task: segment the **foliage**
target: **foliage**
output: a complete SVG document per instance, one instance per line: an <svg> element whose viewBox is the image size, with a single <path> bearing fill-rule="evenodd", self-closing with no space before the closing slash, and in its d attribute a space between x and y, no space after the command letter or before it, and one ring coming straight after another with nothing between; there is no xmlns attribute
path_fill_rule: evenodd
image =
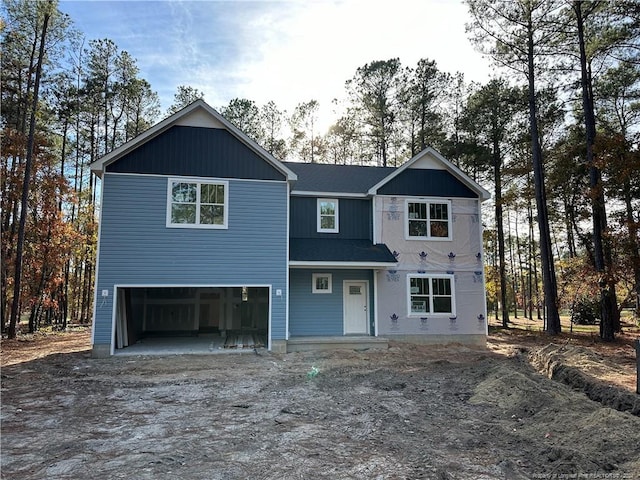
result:
<svg viewBox="0 0 640 480"><path fill-rule="evenodd" d="M169 116L175 113L197 100L204 98L204 94L199 90L190 86L180 85L177 87L177 91L174 97L174 101L167 111L165 116Z"/></svg>
<svg viewBox="0 0 640 480"><path fill-rule="evenodd" d="M344 97L333 102L335 121L324 131L319 128L320 103L311 99L286 112L272 101L261 106L248 98L234 98L219 110L226 118L278 159L340 164L397 166L430 144L471 176L494 190L493 204L485 205L485 267L488 303L540 318L547 293L543 291L543 249L556 264L557 307L569 309L579 299L597 297L601 276L595 267L592 200L595 193L590 183L576 25L574 17L578 3L585 8L585 51L591 83L597 134L593 143L594 164L601 172L607 227L603 237L612 255L608 272L620 304L634 304L640 317L640 82L637 2L573 2L557 0L469 0L471 40L496 61L496 76L483 85L468 84L460 73L441 72L436 62L425 57L408 66L398 58L371 61L359 67L345 83ZM158 95L140 74L135 58L108 39L85 41L67 16L58 12L56 2L7 0L2 5L2 142L0 169L2 248L2 326L4 331L15 284L16 248L29 128L29 106L33 104L37 48L44 12L51 8L51 25L45 37L40 98L37 104L33 146L34 158L29 186L20 310L33 330L50 324L63 329L67 322L87 322L91 319L95 265L99 181L90 173L88 164L149 128L161 116ZM167 116L205 95L195 87L179 85ZM542 241L537 229L543 214L548 216L549 238ZM544 169L544 185L536 185L533 156ZM536 188L543 188L547 199L536 205ZM532 41L534 65L531 70L528 39ZM529 128L535 118L536 130Z"/></svg>
<svg viewBox="0 0 640 480"><path fill-rule="evenodd" d="M64 329L68 322L89 322L91 317L97 234L96 207L96 180L89 171L88 163L148 128L156 119L159 109L158 97L147 82L140 78L135 59L107 39L90 41L86 49L69 18L58 11L56 1L12 1L4 3L2 13L5 26L2 36L2 120L3 130L0 163L1 178L2 274L1 308L3 333L15 334L12 321L8 326L9 307L16 301L18 318L26 316L30 332L48 324ZM43 48L40 91L35 90L38 61L36 47L41 39ZM19 251L21 222L21 213L25 213L23 250ZM30 108L34 112L33 135L29 132ZM46 30L41 27L45 13L51 16ZM27 202L20 203L24 192ZM18 296L13 291L19 284Z"/></svg>
<svg viewBox="0 0 640 480"><path fill-rule="evenodd" d="M600 303L597 298L589 297L582 297L577 299L573 305L571 311L571 322L580 325L596 325L600 319Z"/></svg>

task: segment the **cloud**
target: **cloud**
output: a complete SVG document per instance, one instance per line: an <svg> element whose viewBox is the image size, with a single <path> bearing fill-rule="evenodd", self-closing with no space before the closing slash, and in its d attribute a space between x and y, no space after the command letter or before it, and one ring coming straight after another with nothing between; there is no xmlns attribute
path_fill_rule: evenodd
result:
<svg viewBox="0 0 640 480"><path fill-rule="evenodd" d="M244 97L263 104L272 99L281 109L292 111L296 104L314 99L320 102L322 116L331 117L332 99L345 97L344 82L353 77L357 68L372 61L398 57L404 66L414 66L420 58L434 59L441 70L451 72L464 71L467 80L485 81L489 75L489 64L471 47L464 30L466 8L462 3L449 0L320 1L250 1L96 2L61 2L61 9L70 14L89 38L110 38L137 59L141 74L160 95L163 109L171 104L178 85L188 85L203 91L208 102L215 107L223 107L233 98Z"/></svg>
<svg viewBox="0 0 640 480"><path fill-rule="evenodd" d="M328 116L332 107L331 100L345 96L344 82L354 76L357 68L372 61L399 57L404 66L414 66L421 57L436 60L440 69L454 74L457 70L467 70L467 79L485 80L488 75L488 67L480 55L475 52L465 36L463 20L466 14L465 6L452 2L420 2L396 0L392 3L351 1L339 2L285 2L272 4L272 8L254 16L241 31L244 36L242 44L258 50L253 61L238 63L238 77L243 79L237 92L260 103L273 99L278 105L291 111L297 103L314 99L320 102L322 115Z"/></svg>

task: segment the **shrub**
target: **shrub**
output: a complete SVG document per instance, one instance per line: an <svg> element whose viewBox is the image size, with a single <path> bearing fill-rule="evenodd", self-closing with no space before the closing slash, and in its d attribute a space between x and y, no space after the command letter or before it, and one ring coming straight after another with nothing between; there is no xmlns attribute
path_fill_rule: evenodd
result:
<svg viewBox="0 0 640 480"><path fill-rule="evenodd" d="M600 302L591 298L587 298L583 297L578 299L575 301L571 310L571 319L572 323L582 325L596 325L600 320Z"/></svg>

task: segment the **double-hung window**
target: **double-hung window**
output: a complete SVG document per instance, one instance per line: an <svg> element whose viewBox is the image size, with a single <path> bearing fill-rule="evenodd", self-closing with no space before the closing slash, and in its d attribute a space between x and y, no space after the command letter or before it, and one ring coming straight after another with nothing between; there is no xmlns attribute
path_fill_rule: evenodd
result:
<svg viewBox="0 0 640 480"><path fill-rule="evenodd" d="M451 240L451 204L449 201L433 200L421 200L407 200L406 205L406 231L407 239Z"/></svg>
<svg viewBox="0 0 640 480"><path fill-rule="evenodd" d="M441 316L455 316L455 302L454 279L453 275L440 275L436 276L432 275L417 274L408 276L408 312L409 316L426 316L430 315Z"/></svg>
<svg viewBox="0 0 640 480"><path fill-rule="evenodd" d="M169 179L168 191L167 226L172 227L227 228L228 214L228 181L213 181L182 179Z"/></svg>
<svg viewBox="0 0 640 480"><path fill-rule="evenodd" d="M317 231L321 233L339 233L338 199L333 199L319 198L317 201Z"/></svg>

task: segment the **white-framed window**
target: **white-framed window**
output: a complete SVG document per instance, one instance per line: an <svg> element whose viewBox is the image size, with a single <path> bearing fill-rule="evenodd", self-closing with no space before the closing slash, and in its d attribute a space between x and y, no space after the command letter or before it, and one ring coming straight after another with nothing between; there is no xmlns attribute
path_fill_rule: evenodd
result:
<svg viewBox="0 0 640 480"><path fill-rule="evenodd" d="M338 208L339 204L338 199L319 198L317 201L317 231L323 233L339 233L339 219Z"/></svg>
<svg viewBox="0 0 640 480"><path fill-rule="evenodd" d="M332 293L332 274L322 273L313 273L312 276L312 293L327 294Z"/></svg>
<svg viewBox="0 0 640 480"><path fill-rule="evenodd" d="M228 182L216 180L216 181L188 179L169 179L168 183L167 214L167 227L194 228L209 228L226 229L228 224Z"/></svg>
<svg viewBox="0 0 640 480"><path fill-rule="evenodd" d="M406 214L405 217L405 235L407 239L432 240L451 240L452 236L452 223L451 202L447 200L431 199L407 199L405 207Z"/></svg>
<svg viewBox="0 0 640 480"><path fill-rule="evenodd" d="M408 316L456 316L455 307L455 294L454 275L449 275L411 274L407 276L407 284Z"/></svg>

